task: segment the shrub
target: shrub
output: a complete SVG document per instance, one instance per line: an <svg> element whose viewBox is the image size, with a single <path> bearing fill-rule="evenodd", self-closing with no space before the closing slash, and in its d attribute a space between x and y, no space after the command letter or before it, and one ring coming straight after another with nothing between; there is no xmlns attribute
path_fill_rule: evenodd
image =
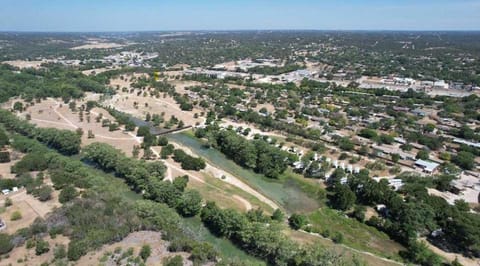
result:
<svg viewBox="0 0 480 266"><path fill-rule="evenodd" d="M13 221L20 220L22 217L22 213L21 215L20 211L16 211L12 213L10 220Z"/></svg>

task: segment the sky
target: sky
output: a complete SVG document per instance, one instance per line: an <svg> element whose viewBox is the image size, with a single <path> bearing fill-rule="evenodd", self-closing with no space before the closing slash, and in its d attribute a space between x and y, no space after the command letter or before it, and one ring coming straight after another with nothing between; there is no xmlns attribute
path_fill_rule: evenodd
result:
<svg viewBox="0 0 480 266"><path fill-rule="evenodd" d="M84 32L107 31L156 31L199 30L285 30L289 29L334 30L480 30L480 0L308 0L222 0L67 0L0 0L0 31L75 31Z"/></svg>

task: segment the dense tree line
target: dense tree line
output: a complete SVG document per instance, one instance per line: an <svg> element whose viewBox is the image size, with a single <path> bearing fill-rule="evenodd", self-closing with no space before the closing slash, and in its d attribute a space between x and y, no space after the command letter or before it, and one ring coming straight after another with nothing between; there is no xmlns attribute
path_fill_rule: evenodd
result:
<svg viewBox="0 0 480 266"><path fill-rule="evenodd" d="M118 176L125 179L136 191L141 191L147 188L151 182L155 181L162 180L166 169L163 163L158 161L152 162L147 162L133 159L128 157L118 150L107 144L97 142L89 145L82 149L82 156L83 160L96 165L107 172L113 172Z"/></svg>
<svg viewBox="0 0 480 266"><path fill-rule="evenodd" d="M207 129L198 129L195 136L200 137L211 136L214 141L214 147L218 148L223 153L238 164L254 170L259 173L271 178L276 178L286 170L289 164L293 162L296 158L290 154L270 144L263 140L258 139L252 140L248 140L241 136L232 130L220 130L210 127Z"/></svg>
<svg viewBox="0 0 480 266"><path fill-rule="evenodd" d="M34 138L48 146L59 151L61 154L70 155L78 153L80 149L81 140L81 136L74 132L67 130L62 130L50 128L39 128L25 121L18 118L13 114L5 110L0 110L0 123L3 123L6 129L11 130L28 137Z"/></svg>
<svg viewBox="0 0 480 266"><path fill-rule="evenodd" d="M54 66L49 69L29 69L19 70L13 67L4 64L0 64L0 102L6 101L10 98L16 96L20 96L29 101L36 98L54 97L61 98L67 102L72 98L76 99L82 97L85 91L89 91L101 93L106 91L105 84L99 82L91 78L84 75L80 72L74 71L64 67L58 67Z"/></svg>

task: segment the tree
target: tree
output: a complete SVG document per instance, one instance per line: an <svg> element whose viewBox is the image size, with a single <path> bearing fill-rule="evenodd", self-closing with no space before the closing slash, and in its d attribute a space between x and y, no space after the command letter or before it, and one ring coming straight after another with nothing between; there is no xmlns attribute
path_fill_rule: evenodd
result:
<svg viewBox="0 0 480 266"><path fill-rule="evenodd" d="M359 221L362 222L364 222L365 218L366 207L362 205L356 205L354 209L353 216L355 218Z"/></svg>
<svg viewBox="0 0 480 266"><path fill-rule="evenodd" d="M469 152L465 151L461 151L457 153L457 155L452 158L452 162L457 165L463 169L468 170L470 170L474 168L475 160L475 155Z"/></svg>
<svg viewBox="0 0 480 266"><path fill-rule="evenodd" d="M429 159L429 152L426 150L422 150L418 151L418 152L416 156L416 159L427 160Z"/></svg>
<svg viewBox="0 0 480 266"><path fill-rule="evenodd" d="M334 194L332 197L332 205L336 208L344 211L349 209L352 207L356 200L356 196L354 192L349 187L345 185L337 184L334 189Z"/></svg>
<svg viewBox="0 0 480 266"><path fill-rule="evenodd" d="M150 130L148 126L140 126L137 131L137 136L142 137L149 135L150 135Z"/></svg>
<svg viewBox="0 0 480 266"><path fill-rule="evenodd" d="M400 155L395 153L393 154L391 154L391 158L394 163L397 163L400 159Z"/></svg>
<svg viewBox="0 0 480 266"><path fill-rule="evenodd" d="M355 145L354 144L349 138L345 137L339 139L338 144L339 148L346 151L350 151L353 150Z"/></svg>
<svg viewBox="0 0 480 266"><path fill-rule="evenodd" d="M93 130L88 130L87 137L90 139L95 138L95 136L93 132L91 131Z"/></svg>
<svg viewBox="0 0 480 266"><path fill-rule="evenodd" d="M455 207L460 211L464 212L468 212L470 211L470 207L468 203L464 200L462 199L458 199L454 201Z"/></svg>
<svg viewBox="0 0 480 266"><path fill-rule="evenodd" d="M176 189L182 192L184 191L188 183L189 179L188 175L186 175L177 177L173 180L173 184Z"/></svg>
<svg viewBox="0 0 480 266"><path fill-rule="evenodd" d="M168 143L168 138L164 136L161 136L159 137L157 142L159 146L166 146Z"/></svg>
<svg viewBox="0 0 480 266"><path fill-rule="evenodd" d="M295 230L298 230L305 226L308 222L306 215L298 214L295 213L291 215L288 220L290 227Z"/></svg>
<svg viewBox="0 0 480 266"><path fill-rule="evenodd" d="M178 255L171 257L165 259L162 265L167 266L182 266L184 265L182 256Z"/></svg>
<svg viewBox="0 0 480 266"><path fill-rule="evenodd" d="M67 253L65 245L61 244L54 248L54 258L58 260L58 259L62 259L66 257L67 255Z"/></svg>
<svg viewBox="0 0 480 266"><path fill-rule="evenodd" d="M6 151L0 151L0 163L5 163L10 162L10 152Z"/></svg>
<svg viewBox="0 0 480 266"><path fill-rule="evenodd" d="M42 185L41 187L37 189L35 193L36 195L40 201L46 201L51 199L52 197L52 193L53 191L51 187L46 185Z"/></svg>
<svg viewBox="0 0 480 266"><path fill-rule="evenodd" d="M21 102L15 102L13 106L13 109L16 111L22 112L24 110L23 103Z"/></svg>
<svg viewBox="0 0 480 266"><path fill-rule="evenodd" d="M0 148L3 148L4 146L9 144L9 139L7 135L4 130L0 128Z"/></svg>
<svg viewBox="0 0 480 266"><path fill-rule="evenodd" d="M35 250L36 255L38 256L47 252L50 250L49 243L41 239L39 240L37 240Z"/></svg>
<svg viewBox="0 0 480 266"><path fill-rule="evenodd" d="M62 189L59 195L59 202L61 203L65 203L69 201L70 201L78 196L78 192L76 190L73 186L69 185Z"/></svg>
<svg viewBox="0 0 480 266"><path fill-rule="evenodd" d="M279 209L276 209L273 213L271 217L272 220L275 220L280 222L283 221L284 217L284 216L283 212Z"/></svg>
<svg viewBox="0 0 480 266"><path fill-rule="evenodd" d="M13 221L20 220L22 217L22 213L21 215L20 211L16 211L12 213L11 216L10 220Z"/></svg>
<svg viewBox="0 0 480 266"><path fill-rule="evenodd" d="M5 200L4 205L4 207L8 207L12 205L13 204L11 198L7 197Z"/></svg>
<svg viewBox="0 0 480 266"><path fill-rule="evenodd" d="M196 215L200 212L202 205L202 198L199 192L195 190L190 190L186 192L182 195L182 196L177 204L177 209L179 213L183 216L187 217L191 217Z"/></svg>
<svg viewBox="0 0 480 266"><path fill-rule="evenodd" d="M435 126L436 125L429 123L425 125L424 128L425 132L429 132L429 133L434 131L435 130Z"/></svg>
<svg viewBox="0 0 480 266"><path fill-rule="evenodd" d="M2 233L0 233L0 255L6 254L12 250L14 246L13 245L11 242L12 241L12 237L10 235Z"/></svg>
<svg viewBox="0 0 480 266"><path fill-rule="evenodd" d="M146 244L147 245L143 245L140 251L139 255L143 260L145 263L146 261L151 254L151 249L150 245Z"/></svg>

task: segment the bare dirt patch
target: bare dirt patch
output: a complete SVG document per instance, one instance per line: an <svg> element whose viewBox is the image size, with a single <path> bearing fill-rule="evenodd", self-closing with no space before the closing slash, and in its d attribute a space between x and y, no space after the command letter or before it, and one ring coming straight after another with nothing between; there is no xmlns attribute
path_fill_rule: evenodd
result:
<svg viewBox="0 0 480 266"><path fill-rule="evenodd" d="M70 48L71 50L90 49L104 49L117 48L124 47L125 45L114 43L93 42L90 42L90 43L74 47Z"/></svg>
<svg viewBox="0 0 480 266"><path fill-rule="evenodd" d="M43 263L48 263L53 260L55 247L58 245L63 245L67 246L70 241L67 237L61 235L57 235L53 240L50 236L47 236L43 239L49 243L50 250L47 252L38 256L35 253L35 248L27 249L25 244L22 246L14 248L9 254L9 258L5 260L0 261L0 265L40 265Z"/></svg>
<svg viewBox="0 0 480 266"><path fill-rule="evenodd" d="M59 192L55 190L52 194L52 199L45 202L40 201L31 195L26 193L26 189L21 189L17 192L13 192L8 195L0 195L0 205L3 206L6 198L10 198L12 201L12 205L9 207L7 207L5 212L0 214L0 218L6 223L7 227L5 230L6 233L12 234L19 229L27 227L31 225L35 218L40 217L44 218L45 216L55 208L62 206L58 201L58 196ZM11 221L12 214L17 211L20 211L22 218L15 221Z"/></svg>
<svg viewBox="0 0 480 266"><path fill-rule="evenodd" d="M4 61L0 63L3 63L8 64L12 66L17 67L21 69L26 68L33 68L37 69L40 68L42 63L46 63L48 61L32 61L18 60L14 60L12 61Z"/></svg>

